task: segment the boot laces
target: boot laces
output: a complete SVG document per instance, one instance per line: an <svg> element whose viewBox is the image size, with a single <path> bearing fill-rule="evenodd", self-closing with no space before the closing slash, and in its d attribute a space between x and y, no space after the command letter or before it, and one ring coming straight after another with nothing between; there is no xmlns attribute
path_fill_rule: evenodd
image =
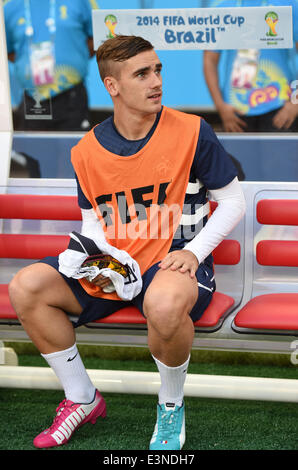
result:
<svg viewBox="0 0 298 470"><path fill-rule="evenodd" d="M163 436L171 436L173 433L175 429L177 419L177 415L178 414L171 410L170 411L166 411L162 413L161 417L161 421L160 430Z"/></svg>
<svg viewBox="0 0 298 470"><path fill-rule="evenodd" d="M68 417L69 413L70 402L66 399L64 399L58 406L56 409L56 413L57 413L51 426L50 425L49 431L53 430L54 429L58 426Z"/></svg>

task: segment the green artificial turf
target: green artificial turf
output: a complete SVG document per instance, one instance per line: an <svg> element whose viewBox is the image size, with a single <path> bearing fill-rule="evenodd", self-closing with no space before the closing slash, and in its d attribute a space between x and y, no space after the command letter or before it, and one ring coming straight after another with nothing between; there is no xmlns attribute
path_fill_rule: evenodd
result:
<svg viewBox="0 0 298 470"><path fill-rule="evenodd" d="M297 430L298 414L298 403L289 403L215 399L186 397L186 442L183 450L298 450ZM103 419L99 418L95 425L88 424L77 431L67 445L57 450L147 450L154 426L156 414L156 396L140 395L104 393L107 404L107 417ZM34 436L51 424L57 405L63 398L62 391L0 389L0 450L33 450L32 440ZM224 364L216 362L193 362L189 368L189 373L289 378L297 379L297 368L290 366L239 363ZM157 371L153 360L125 359L120 360L95 357L83 357L87 369L95 368L121 370ZM44 360L38 355L19 355L19 366L47 366Z"/></svg>
<svg viewBox="0 0 298 470"><path fill-rule="evenodd" d="M297 404L234 400L223 400L186 397L186 425L187 437L184 450L298 450L297 433L298 409ZM66 446L62 446L59 450L147 450L155 422L156 398L149 395L126 395L106 393L107 415L106 419L99 419L95 425L88 424L77 431ZM62 398L61 392L55 391L21 390L0 389L1 416L0 433L1 437L0 450L33 450L32 439L49 425L58 403Z"/></svg>

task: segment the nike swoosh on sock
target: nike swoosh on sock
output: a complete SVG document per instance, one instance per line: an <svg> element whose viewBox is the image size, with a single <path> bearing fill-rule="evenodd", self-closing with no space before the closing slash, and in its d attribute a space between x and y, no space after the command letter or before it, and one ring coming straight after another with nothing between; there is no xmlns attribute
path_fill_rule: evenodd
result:
<svg viewBox="0 0 298 470"><path fill-rule="evenodd" d="M67 362L74 360L75 358L78 354L78 352L75 354L76 355L71 358L70 356L67 360Z"/></svg>

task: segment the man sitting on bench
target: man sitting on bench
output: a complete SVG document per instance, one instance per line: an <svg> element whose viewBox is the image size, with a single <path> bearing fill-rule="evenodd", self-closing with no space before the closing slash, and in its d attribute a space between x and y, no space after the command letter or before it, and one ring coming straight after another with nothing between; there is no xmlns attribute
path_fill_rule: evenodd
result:
<svg viewBox="0 0 298 470"><path fill-rule="evenodd" d="M101 78L114 103L114 115L96 126L82 138L72 150L72 162L78 182L78 200L82 211L83 221L81 234L92 239L98 246L105 241L123 254L127 253L139 266L142 278L141 289L129 302L120 298L112 288L110 279L99 275L91 281L85 278L75 279L59 272L59 258L47 258L19 271L10 284L9 290L11 301L28 335L59 378L66 397L59 406L53 424L34 439L35 447L50 447L65 444L79 426L105 416L106 406L104 399L91 383L77 349L74 327L66 314L77 315L77 326L108 315L131 302L147 319L149 348L160 372L161 384L158 400L156 425L150 444L152 450L169 450L182 449L185 439L185 409L183 391L194 334L193 322L199 319L211 301L215 287L212 252L243 216L245 209L244 197L237 177L237 171L210 127L203 119L162 106L162 65L151 44L142 38L131 36L118 36L103 43L96 53ZM219 205L210 218L207 191Z"/></svg>

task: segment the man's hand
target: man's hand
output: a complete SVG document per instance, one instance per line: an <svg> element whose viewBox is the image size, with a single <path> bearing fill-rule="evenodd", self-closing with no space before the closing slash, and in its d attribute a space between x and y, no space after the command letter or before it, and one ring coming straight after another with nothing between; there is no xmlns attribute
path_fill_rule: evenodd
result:
<svg viewBox="0 0 298 470"><path fill-rule="evenodd" d="M182 273L190 272L190 278L194 278L199 265L199 263L195 255L191 251L187 250L179 250L173 251L168 253L164 259L160 262L159 267L164 270L169 269L173 271L177 270Z"/></svg>
<svg viewBox="0 0 298 470"><path fill-rule="evenodd" d="M244 132L244 131L247 126L247 124L237 115L236 110L233 106L227 103L225 103L217 109L220 115L224 128L225 132Z"/></svg>
<svg viewBox="0 0 298 470"><path fill-rule="evenodd" d="M285 103L285 104L276 114L273 119L273 125L278 129L289 129L292 124L296 118L298 114L298 105L294 104L289 101Z"/></svg>
<svg viewBox="0 0 298 470"><path fill-rule="evenodd" d="M112 283L110 279L100 274L92 280L93 281L91 282L102 289L108 286L112 285Z"/></svg>

